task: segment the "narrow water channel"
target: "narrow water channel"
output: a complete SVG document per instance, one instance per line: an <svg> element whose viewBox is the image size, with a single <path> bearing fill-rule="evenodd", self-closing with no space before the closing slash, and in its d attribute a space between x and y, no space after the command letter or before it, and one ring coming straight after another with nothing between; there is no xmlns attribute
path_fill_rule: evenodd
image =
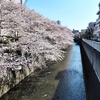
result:
<svg viewBox="0 0 100 100"><path fill-rule="evenodd" d="M80 47L78 45L74 44L73 45L70 52L69 64L64 66L66 66L66 69L58 73L57 77L55 78L59 80L59 85L57 87L53 100L86 100L85 89L83 75L82 64L80 51Z"/></svg>
<svg viewBox="0 0 100 100"><path fill-rule="evenodd" d="M34 75L34 73L33 73L26 78L20 83L3 96L0 100L86 100L85 90L83 76L82 66L80 50L79 46L74 43L73 44L73 45L68 48L66 52L66 56L64 60L55 64L54 66L51 66L51 68L47 69L39 74Z"/></svg>

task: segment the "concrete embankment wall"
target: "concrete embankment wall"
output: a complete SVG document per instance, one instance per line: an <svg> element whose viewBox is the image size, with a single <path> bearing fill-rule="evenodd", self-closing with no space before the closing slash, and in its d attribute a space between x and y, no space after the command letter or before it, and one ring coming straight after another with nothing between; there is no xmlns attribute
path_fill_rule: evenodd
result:
<svg viewBox="0 0 100 100"><path fill-rule="evenodd" d="M23 66L23 69L16 71L12 70L9 68L7 72L7 76L6 77L0 78L0 97L8 91L22 80L27 76L33 72L34 72L34 67L29 67L25 66L24 68Z"/></svg>
<svg viewBox="0 0 100 100"><path fill-rule="evenodd" d="M98 42L96 42L88 40L84 40L83 39L82 44L87 55L90 61L97 76L99 81L100 81L100 43Z"/></svg>
<svg viewBox="0 0 100 100"><path fill-rule="evenodd" d="M100 73L100 52L94 48L89 44L84 41L82 41L81 48L82 59L83 67L84 75L86 90L87 100L100 100L100 75L99 77Z"/></svg>

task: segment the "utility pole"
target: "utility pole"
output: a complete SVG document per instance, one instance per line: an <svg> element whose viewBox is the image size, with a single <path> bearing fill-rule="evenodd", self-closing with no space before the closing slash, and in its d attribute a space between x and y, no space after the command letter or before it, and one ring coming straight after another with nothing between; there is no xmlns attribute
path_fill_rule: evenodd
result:
<svg viewBox="0 0 100 100"><path fill-rule="evenodd" d="M23 2L21 1L23 0L20 0L21 6Z"/></svg>
<svg viewBox="0 0 100 100"><path fill-rule="evenodd" d="M1 28L2 16L2 9L1 11L2 7L2 0L0 0L0 36L1 34Z"/></svg>
<svg viewBox="0 0 100 100"><path fill-rule="evenodd" d="M28 0L25 0L25 3L24 0L20 0L21 5L24 4L26 4Z"/></svg>
<svg viewBox="0 0 100 100"><path fill-rule="evenodd" d="M26 4L28 0L25 0L25 3L23 4Z"/></svg>
<svg viewBox="0 0 100 100"><path fill-rule="evenodd" d="M21 4L26 4L28 0L25 0L25 3L24 0L20 0L20 4L23 5Z"/></svg>

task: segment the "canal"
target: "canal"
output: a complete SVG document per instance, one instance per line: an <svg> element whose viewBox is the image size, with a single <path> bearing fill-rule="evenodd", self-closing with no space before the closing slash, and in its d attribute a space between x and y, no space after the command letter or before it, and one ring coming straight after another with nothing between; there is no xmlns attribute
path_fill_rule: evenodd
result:
<svg viewBox="0 0 100 100"><path fill-rule="evenodd" d="M40 74L36 73L35 74L33 73L26 78L12 89L1 98L0 99L1 100L86 100L85 88L84 83L83 75L82 64L80 51L80 47L74 43L73 44L73 45L69 47L66 51L67 52L64 60L59 62L58 62L52 66L48 69L43 70L45 71L40 72Z"/></svg>

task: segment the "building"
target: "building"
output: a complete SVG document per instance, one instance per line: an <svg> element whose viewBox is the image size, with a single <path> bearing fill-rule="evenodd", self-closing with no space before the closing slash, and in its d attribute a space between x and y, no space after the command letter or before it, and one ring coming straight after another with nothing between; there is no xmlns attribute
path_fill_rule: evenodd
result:
<svg viewBox="0 0 100 100"><path fill-rule="evenodd" d="M100 2L98 6L99 7L99 11L97 13L98 17L95 24L94 31L95 32L93 32L96 37L100 40Z"/></svg>
<svg viewBox="0 0 100 100"><path fill-rule="evenodd" d="M93 29L93 31L96 23L94 22L90 22L88 25L89 30L90 29Z"/></svg>
<svg viewBox="0 0 100 100"><path fill-rule="evenodd" d="M73 34L78 33L79 33L79 30L77 30L73 29L72 33L75 33Z"/></svg>
<svg viewBox="0 0 100 100"><path fill-rule="evenodd" d="M86 29L81 29L81 32L79 33L83 34L86 33Z"/></svg>
<svg viewBox="0 0 100 100"><path fill-rule="evenodd" d="M24 4L25 0L5 0L8 1L15 1L13 2Z"/></svg>
<svg viewBox="0 0 100 100"><path fill-rule="evenodd" d="M57 24L60 25L61 25L61 21L57 20Z"/></svg>

